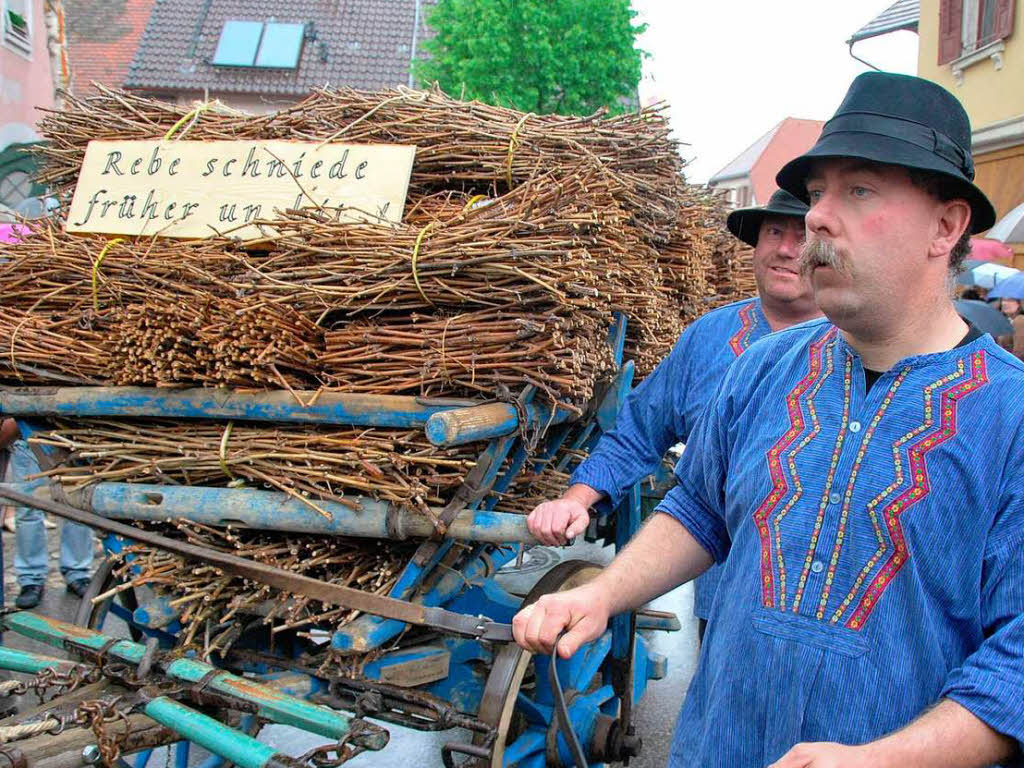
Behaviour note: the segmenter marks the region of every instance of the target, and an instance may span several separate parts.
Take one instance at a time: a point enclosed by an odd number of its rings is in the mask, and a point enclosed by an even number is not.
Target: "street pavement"
[[[654,650],[668,657],[668,674],[663,680],[651,682],[636,711],[637,732],[643,740],[643,753],[630,763],[631,768],[663,768],[666,764],[676,717],[696,664],[696,625],[692,615],[692,586],[686,585],[652,602],[651,608],[676,612],[683,627],[676,633],[651,632],[648,636]],[[392,735],[389,745],[380,753],[365,753],[346,763],[353,768],[416,768],[441,765],[439,746],[448,741],[470,740],[467,735],[456,730],[433,734],[425,734],[384,723]],[[520,572],[510,568],[498,575],[502,585],[517,593],[525,593],[546,570],[562,559],[581,559],[600,564],[606,563],[612,556],[612,549],[581,542],[567,549],[536,548],[529,553]],[[51,567],[40,613],[56,618],[72,621],[79,601],[66,592],[57,564],[59,530],[47,530]],[[259,739],[294,757],[322,742],[294,729],[271,725],[261,732]],[[7,606],[12,606],[18,590],[13,568],[15,535],[3,531],[4,593]],[[2,640],[11,646],[60,656],[42,644],[8,633]],[[150,768],[167,764],[166,756],[158,750],[148,764]],[[189,765],[197,765],[206,754],[201,750],[193,750]],[[32,705],[35,701],[25,701],[22,706]]]

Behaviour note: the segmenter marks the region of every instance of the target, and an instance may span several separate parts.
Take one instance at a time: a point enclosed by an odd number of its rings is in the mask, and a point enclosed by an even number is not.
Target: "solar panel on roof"
[[[264,31],[264,22],[259,22],[230,20],[225,22],[212,63],[221,66],[235,66],[246,67],[253,66]]]
[[[279,68],[292,69],[297,68],[303,42],[305,25],[300,23],[285,23],[267,22],[265,26],[262,43],[255,60],[255,66],[267,68]]]

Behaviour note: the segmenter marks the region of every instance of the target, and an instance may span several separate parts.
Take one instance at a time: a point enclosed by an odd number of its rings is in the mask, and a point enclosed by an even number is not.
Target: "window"
[[[1016,0],[940,0],[939,64],[947,64],[986,48],[1010,36],[1013,30]]]
[[[31,19],[32,13],[31,0],[3,0],[3,41],[5,45],[27,56],[31,56],[32,50],[32,40]]]
[[[306,30],[306,24],[230,20],[225,22],[212,63],[217,66],[287,69],[295,69],[298,65]]]

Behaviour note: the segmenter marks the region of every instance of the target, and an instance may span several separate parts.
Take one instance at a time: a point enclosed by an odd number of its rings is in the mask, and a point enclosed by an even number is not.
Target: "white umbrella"
[[[986,238],[998,240],[1005,243],[1012,242],[1024,242],[1024,203],[1016,207],[998,221],[986,234]]]
[[[1001,281],[1013,275],[1018,274],[1019,270],[1006,266],[989,262],[983,262],[969,268],[959,274],[957,282],[961,285],[973,285],[991,289]]]

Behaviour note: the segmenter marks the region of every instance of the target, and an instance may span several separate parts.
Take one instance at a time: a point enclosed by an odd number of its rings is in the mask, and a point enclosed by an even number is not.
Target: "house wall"
[[[1024,67],[1024,2],[1016,2],[1013,33],[1003,41],[1004,48],[1000,70],[990,57],[966,67],[962,73],[962,82],[956,81],[951,64],[938,65],[940,0],[920,0],[918,74],[943,86],[957,97],[968,111],[973,131],[973,153],[976,170],[975,182],[992,201],[998,218],[1024,202]],[[1008,243],[1015,251],[1015,266],[1024,268],[1024,243]]]
[[[940,0],[920,0],[918,74],[941,85],[958,97],[967,110],[975,130],[983,128],[993,123],[1024,115],[1024,10],[1024,3],[1018,0],[1014,20],[1014,31],[1004,42],[1002,68],[997,71],[994,60],[987,58],[966,68],[963,73],[963,83],[958,86],[950,64],[938,65],[939,37],[939,12]]]
[[[35,141],[40,138],[34,127],[39,117],[36,107],[53,107],[53,88],[47,44],[46,23],[43,7],[44,0],[32,0],[32,53],[29,57],[0,43],[0,153],[10,145]]]

